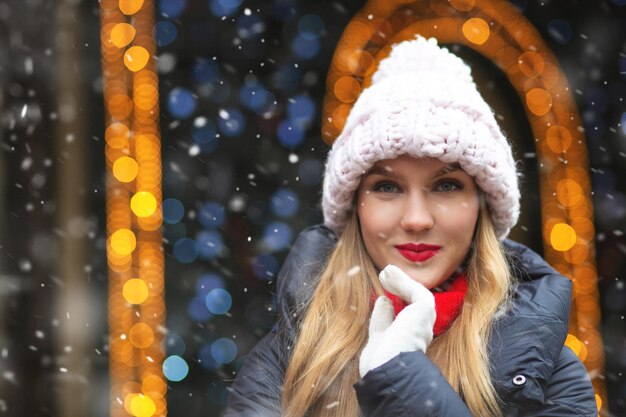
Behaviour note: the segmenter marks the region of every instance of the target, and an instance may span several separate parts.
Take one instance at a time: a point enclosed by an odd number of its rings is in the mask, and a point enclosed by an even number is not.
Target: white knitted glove
[[[428,289],[411,278],[398,267],[393,265],[389,265],[379,273],[379,278],[385,290],[399,296],[409,304],[394,318],[394,310],[391,300],[384,296],[379,296],[375,303],[370,320],[368,341],[360,356],[359,369],[361,377],[371,370],[382,365],[400,353],[420,350],[425,353],[433,337],[433,328],[436,317],[434,297]]]

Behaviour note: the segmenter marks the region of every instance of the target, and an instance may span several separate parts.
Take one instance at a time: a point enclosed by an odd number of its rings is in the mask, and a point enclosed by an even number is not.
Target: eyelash
[[[452,190],[445,191],[441,190],[441,192],[450,192],[458,190],[462,190],[463,186],[460,182],[454,180],[446,179],[448,180],[443,180],[436,184],[436,188],[437,188],[444,184],[452,184],[455,188]]]
[[[395,184],[390,182],[383,181],[383,182],[376,183],[373,188],[373,191],[375,192],[392,193],[381,190],[385,186],[393,186],[396,190],[400,188]]]
[[[463,185],[459,182],[454,180],[447,179],[436,183],[434,189],[440,192],[447,193],[463,189]],[[374,184],[373,191],[376,192],[391,193],[395,191],[384,191],[381,189],[385,186],[391,186],[395,188],[395,190],[399,190],[401,188],[395,184],[391,182],[385,181]],[[445,191],[440,189],[441,185],[450,184],[454,186],[454,189]]]

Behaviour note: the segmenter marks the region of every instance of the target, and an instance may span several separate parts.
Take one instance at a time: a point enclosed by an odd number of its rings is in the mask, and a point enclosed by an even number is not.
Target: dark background
[[[157,0],[164,200],[169,198],[163,231],[166,255],[167,355],[180,355],[190,367],[183,381],[169,383],[168,411],[171,416],[219,416],[224,408],[227,390],[247,352],[274,324],[273,276],[300,230],[322,220],[319,208],[321,172],[327,147],[320,138],[320,117],[327,69],[340,35],[363,1],[311,1]],[[0,326],[0,416],[105,416],[109,414],[107,333],[107,273],[106,269],[104,127],[98,2],[82,0],[0,1]],[[626,165],[626,1],[517,1],[513,2],[535,26],[558,58],[572,88],[586,131],[594,196],[598,272],[610,413],[615,416],[626,416],[625,252],[626,186],[622,180]],[[502,74],[490,62],[461,47],[455,50],[472,64],[480,89],[504,118],[504,127],[524,164],[523,215],[513,235],[541,253],[537,163],[522,105]],[[205,295],[216,286],[225,289],[233,300],[228,315],[214,314],[207,309]],[[211,242],[216,251],[199,250]],[[183,218],[175,209],[184,206]]]

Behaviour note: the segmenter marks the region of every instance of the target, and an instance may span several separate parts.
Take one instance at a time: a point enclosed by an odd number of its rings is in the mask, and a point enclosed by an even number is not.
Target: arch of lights
[[[436,37],[441,44],[452,43],[465,45],[494,62],[506,75],[522,101],[534,136],[540,170],[540,193],[542,209],[542,229],[545,258],[553,267],[573,281],[573,302],[567,344],[577,353],[589,371],[595,391],[599,411],[606,402],[606,393],[603,380],[604,368],[603,346],[599,330],[600,314],[598,299],[592,200],[585,138],[578,112],[567,82],[555,57],[532,24],[507,0],[370,0],[353,18],[345,30],[336,48],[327,77],[322,119],[322,138],[330,145],[341,131],[352,106],[362,90],[368,86],[379,61],[390,53],[391,45],[419,34],[425,37]]]

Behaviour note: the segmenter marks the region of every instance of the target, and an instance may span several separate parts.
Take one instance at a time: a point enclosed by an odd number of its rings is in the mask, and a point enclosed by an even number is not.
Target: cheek
[[[444,225],[446,229],[455,233],[469,234],[472,235],[478,217],[479,207],[478,200],[470,199],[464,199],[452,203],[450,202],[440,203],[436,205],[437,218],[440,225]]]
[[[459,236],[468,246],[473,236],[479,213],[479,205],[477,200],[466,200],[457,206],[452,212],[448,213],[447,219],[448,225],[448,229]]]
[[[375,199],[369,199],[366,197],[361,199],[360,198],[357,208],[357,212],[363,236],[365,240],[378,240],[384,237],[385,233],[389,226],[391,216],[389,214],[388,206],[386,209],[380,206]]]
[[[376,224],[376,212],[371,205],[364,201],[359,201],[357,208],[357,212],[361,231],[364,237],[368,236],[371,232],[372,227]]]

